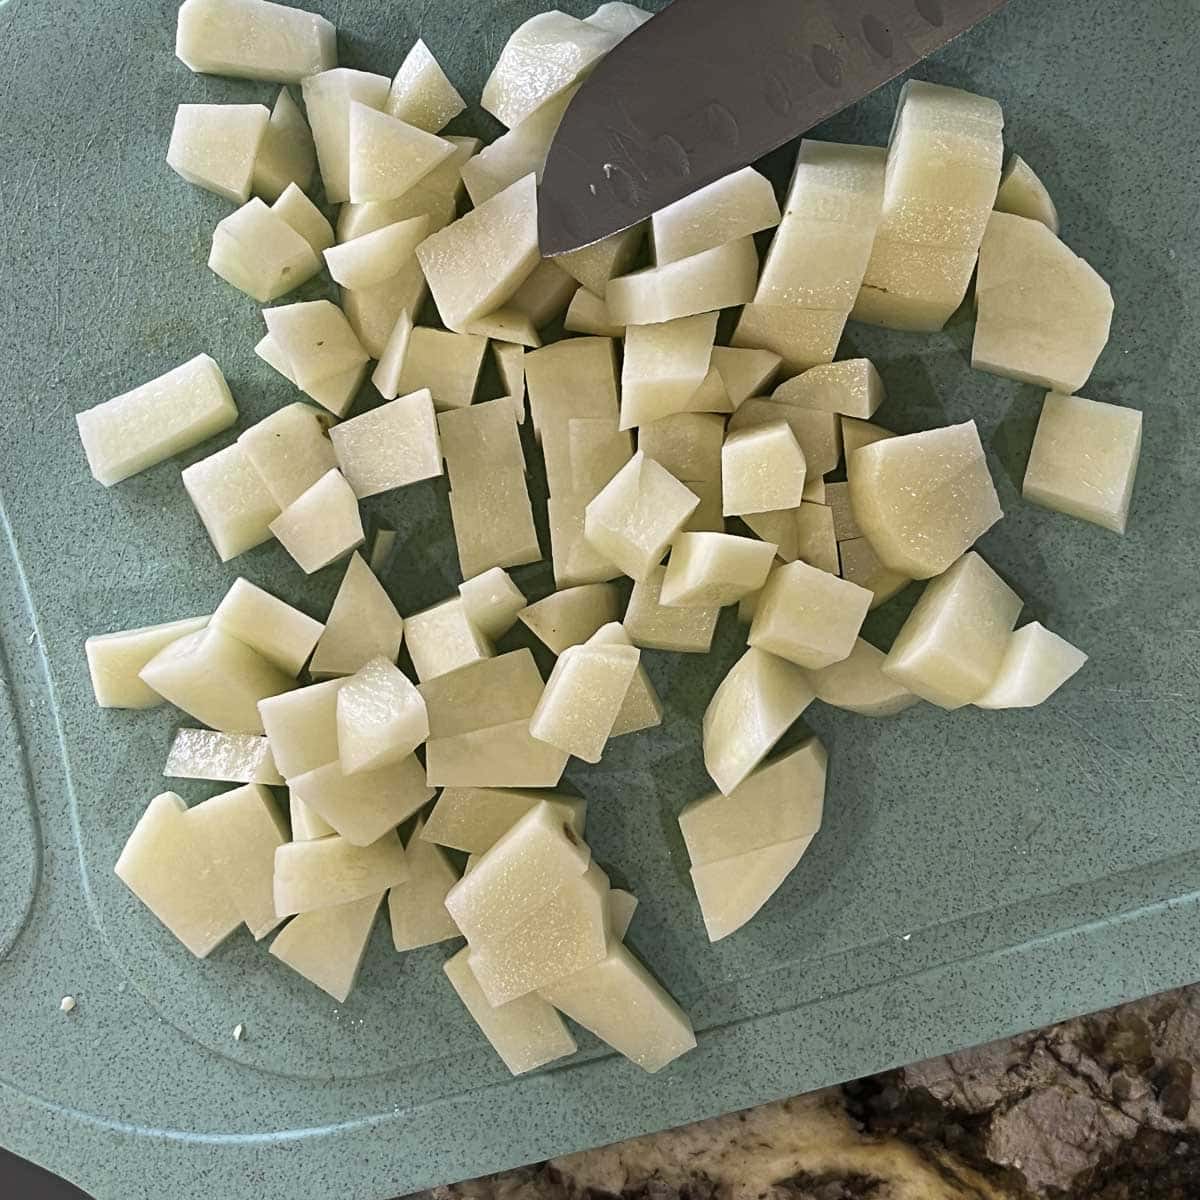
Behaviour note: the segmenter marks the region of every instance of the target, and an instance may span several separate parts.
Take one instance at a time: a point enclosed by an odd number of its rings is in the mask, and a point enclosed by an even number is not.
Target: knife
[[[604,57],[569,104],[547,156],[539,198],[539,234],[542,253],[548,257],[575,250],[636,224],[657,210],[742,167],[820,123],[908,69],[1003,6],[1006,0],[675,0],[665,10],[633,32]]]

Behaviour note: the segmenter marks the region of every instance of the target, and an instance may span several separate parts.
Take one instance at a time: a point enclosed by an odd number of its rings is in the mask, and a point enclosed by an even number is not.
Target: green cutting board
[[[969,323],[923,338],[849,326],[843,349],[874,357],[892,394],[879,418],[900,431],[977,419],[1007,516],[981,546],[1028,602],[1027,612],[1091,653],[1087,670],[1041,710],[1015,713],[917,711],[880,723],[814,706],[804,718],[831,751],[825,827],[800,867],[752,925],[713,947],[705,940],[674,815],[707,786],[698,739],[701,710],[744,636],[727,609],[712,658],[646,655],[667,709],[662,729],[614,743],[600,769],[571,768],[567,778],[590,800],[589,834],[597,859],[642,900],[629,939],[695,1018],[700,1048],[652,1078],[582,1035],[578,1058],[514,1081],[484,1043],[438,971],[449,946],[397,957],[379,924],[356,992],[340,1007],[239,933],[202,964],[175,943],[112,875],[117,852],[160,779],[178,713],[101,711],[93,706],[82,647],[85,635],[210,611],[238,573],[322,615],[341,570],[305,579],[276,546],[219,565],[180,486],[179,469],[295,396],[251,351],[263,330],[257,306],[205,269],[210,230],[229,206],[181,182],[163,161],[177,102],[271,100],[273,88],[193,75],[173,58],[174,0],[0,0],[0,831],[0,1143],[75,1180],[103,1200],[213,1196],[226,1200],[370,1200],[700,1118],[1040,1024],[1200,977],[1200,813],[1196,783],[1200,630],[1197,578],[1200,82],[1193,53],[1200,17],[1187,0],[1131,7],[1122,0],[1021,0],[920,68],[923,77],[980,91],[1004,103],[1008,141],[1043,174],[1062,211],[1065,237],[1113,283],[1118,303],[1112,341],[1086,394],[1145,410],[1145,443],[1129,533],[1124,538],[1021,503],[1018,489],[1041,398],[1035,390],[969,371]],[[73,415],[204,350],[221,362],[243,413],[237,430],[107,491],[88,476]],[[320,5],[338,23],[343,64],[391,73],[420,32],[467,96],[475,96],[505,39],[534,2],[340,0]],[[405,613],[446,596],[458,580],[443,480],[368,501],[369,512],[398,526],[400,548],[387,581]],[[882,143],[896,102],[892,86],[819,130],[827,138]],[[871,619],[885,639],[913,603],[908,593]],[[517,573],[533,596],[550,590],[545,566]],[[781,183],[789,165],[781,153],[768,165]],[[219,788],[186,787],[192,802]]]

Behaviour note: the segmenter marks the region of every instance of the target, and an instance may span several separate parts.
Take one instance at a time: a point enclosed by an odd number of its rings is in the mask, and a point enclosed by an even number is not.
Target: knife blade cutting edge
[[[589,245],[649,217],[653,212],[746,165],[825,120],[907,70],[1003,6],[1006,0],[678,0],[629,35],[601,60],[568,105],[547,157],[539,194],[539,237],[543,256],[550,257]]]

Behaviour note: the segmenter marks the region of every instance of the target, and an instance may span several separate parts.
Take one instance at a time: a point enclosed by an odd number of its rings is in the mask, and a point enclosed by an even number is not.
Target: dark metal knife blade
[[[548,154],[539,196],[539,229],[542,254],[551,256],[577,249],[637,223],[658,209],[751,162],[816,125],[886,83],[1003,6],[1006,0],[677,0],[619,44],[597,66],[570,103]]]

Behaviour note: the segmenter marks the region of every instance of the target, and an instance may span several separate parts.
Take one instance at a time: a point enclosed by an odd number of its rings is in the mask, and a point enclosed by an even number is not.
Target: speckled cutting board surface
[[[181,487],[178,471],[293,397],[288,385],[251,353],[263,329],[256,305],[205,269],[210,230],[229,206],[181,182],[163,161],[177,102],[269,99],[272,87],[193,75],[173,58],[174,0],[0,0],[0,1007],[0,1143],[73,1179],[103,1200],[206,1196],[230,1200],[370,1200],[727,1111],[1200,978],[1198,474],[1200,279],[1200,80],[1193,53],[1200,17],[1190,0],[1131,7],[1122,0],[1021,0],[920,68],[921,76],[996,96],[1007,112],[1007,140],[1043,174],[1062,211],[1065,238],[1112,282],[1118,303],[1112,339],[1086,394],[1144,408],[1146,444],[1126,538],[1021,503],[1018,489],[1040,404],[1038,391],[969,371],[969,323],[923,338],[849,325],[842,352],[873,356],[892,394],[880,418],[901,432],[976,418],[1007,515],[981,545],[1038,618],[1093,655],[1084,673],[1043,709],[1022,714],[918,709],[893,722],[872,722],[814,705],[805,720],[829,745],[831,767],[824,829],[801,866],[752,925],[714,947],[705,940],[674,815],[708,786],[699,749],[699,715],[744,636],[726,609],[712,657],[646,656],[668,710],[662,729],[614,743],[601,768],[567,772],[591,805],[588,834],[597,859],[642,900],[629,939],[696,1019],[699,1050],[650,1078],[583,1035],[577,1058],[515,1081],[489,1050],[438,971],[448,946],[397,957],[379,924],[356,992],[340,1007],[239,934],[201,964],[173,941],[111,874],[120,847],[159,779],[178,713],[96,710],[81,645],[87,634],[208,612],[239,573],[322,616],[342,573],[335,567],[307,581],[276,546],[219,566]],[[105,491],[88,476],[73,415],[204,350],[221,362],[243,412],[238,427],[193,453]],[[419,32],[472,99],[511,29],[537,9],[533,2],[341,0],[317,5],[339,25],[342,64],[392,73]],[[368,513],[397,525],[399,552],[387,581],[404,613],[443,598],[459,580],[442,479],[367,502]],[[828,139],[884,142],[897,96],[892,86],[817,131]],[[914,601],[909,592],[873,616],[867,630],[886,640]],[[515,573],[532,596],[551,590],[546,565]],[[779,153],[767,165],[779,183],[791,164]],[[190,802],[221,788],[183,787]],[[460,129],[496,133],[477,116]]]

